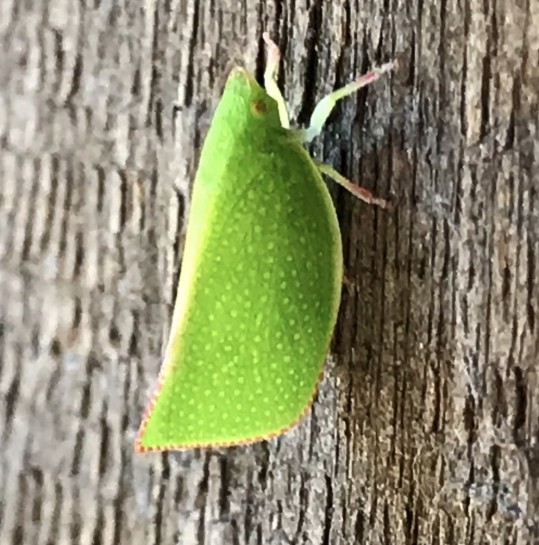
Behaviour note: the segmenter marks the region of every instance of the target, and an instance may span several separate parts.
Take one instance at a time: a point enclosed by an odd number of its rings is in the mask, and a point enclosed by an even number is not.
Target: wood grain
[[[539,250],[539,0],[334,0],[247,0],[49,1],[1,0],[0,7],[0,349],[0,539],[1,545],[120,545],[473,544],[538,543],[539,536],[538,254]],[[391,213],[370,208],[331,185],[342,227],[347,278],[333,352],[319,396],[307,420],[282,438],[251,446],[160,455],[134,455],[132,445],[141,412],[155,382],[168,329],[180,265],[191,183],[200,148],[228,70],[235,61],[260,70],[263,64],[262,31],[268,30],[284,50],[280,80],[295,120],[304,124],[320,96],[378,63],[398,57],[398,72],[341,104],[312,152],[383,197],[393,193],[397,206]]]

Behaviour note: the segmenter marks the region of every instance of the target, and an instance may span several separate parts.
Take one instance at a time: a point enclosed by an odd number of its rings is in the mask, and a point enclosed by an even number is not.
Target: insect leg
[[[268,56],[265,73],[264,74],[264,82],[265,88],[269,96],[273,98],[277,102],[280,120],[282,127],[287,129],[290,128],[290,123],[286,103],[278,86],[276,80],[276,74],[281,56],[279,48],[269,37],[269,33],[265,32],[263,35],[264,42],[266,43],[268,50]]]
[[[370,204],[373,204],[385,209],[389,209],[393,207],[390,201],[380,198],[374,196],[370,191],[355,184],[346,178],[331,166],[320,162],[316,162],[316,165],[321,173],[325,174],[350,192],[356,197]]]
[[[319,135],[326,121],[338,100],[356,92],[363,87],[377,80],[385,73],[390,71],[396,67],[396,62],[390,62],[375,68],[354,81],[322,98],[317,104],[310,119],[309,127],[303,131],[303,139],[306,144]]]

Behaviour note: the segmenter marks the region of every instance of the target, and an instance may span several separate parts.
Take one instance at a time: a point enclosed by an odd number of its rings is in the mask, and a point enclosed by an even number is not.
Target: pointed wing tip
[[[152,448],[144,446],[142,443],[143,436],[145,431],[149,415],[149,412],[147,411],[144,416],[141,424],[137,433],[133,446],[134,452],[137,454],[141,454],[146,453],[152,450]]]
[[[160,388],[156,392],[145,410],[142,422],[138,431],[134,444],[134,450],[136,454],[154,453],[172,451],[182,451],[191,450],[197,448],[224,448],[238,446],[243,446],[273,439],[282,435],[294,428],[303,420],[312,406],[318,390],[318,386],[323,374],[321,370],[318,380],[317,386],[314,390],[311,398],[299,416],[289,424],[278,429],[261,435],[229,440],[221,440],[195,443],[165,444],[150,446],[146,446],[141,443],[149,420],[155,404]]]
[[[143,454],[149,451],[148,450],[148,449],[142,445],[140,441],[138,439],[134,442],[133,446],[134,452],[137,454]]]
[[[142,425],[133,444],[134,452],[138,454],[153,453],[173,451],[183,451],[201,448],[222,448],[247,445],[271,439],[288,430],[274,432],[266,436],[252,437],[242,439],[201,442],[156,445],[152,446],[146,446],[142,444],[142,439],[144,431]]]
[[[136,454],[154,453],[172,451],[184,451],[199,448],[223,448],[247,445],[269,440],[282,435],[298,424],[300,420],[304,417],[309,407],[303,413],[298,419],[287,426],[261,435],[241,438],[236,439],[194,442],[190,443],[189,442],[174,444],[159,444],[151,446],[143,445],[143,438],[149,416],[143,420],[134,442],[133,448]]]
[[[273,439],[282,435],[294,428],[305,416],[312,404],[309,404],[299,418],[290,424],[286,426],[259,436],[254,436],[237,439],[200,442],[172,444],[165,444],[150,446],[146,446],[141,443],[145,428],[145,422],[141,426],[134,443],[134,450],[136,454],[155,453],[174,451],[185,451],[200,448],[226,448],[238,446],[245,446]]]
[[[163,445],[161,446],[143,446],[141,440],[137,438],[134,443],[133,447],[135,454],[159,453],[163,452],[172,451],[184,450],[188,447],[174,446]]]

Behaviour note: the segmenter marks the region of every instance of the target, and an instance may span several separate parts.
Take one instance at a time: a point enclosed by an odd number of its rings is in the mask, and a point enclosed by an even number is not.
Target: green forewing
[[[216,112],[203,149],[195,182],[179,288],[172,328],[160,379],[160,386],[141,429],[138,444],[140,450],[179,448],[200,445],[239,443],[271,436],[292,426],[306,410],[315,392],[337,316],[342,275],[342,253],[337,220],[329,194],[314,163],[291,131],[281,128],[275,103],[248,73],[237,69],[230,77]]]

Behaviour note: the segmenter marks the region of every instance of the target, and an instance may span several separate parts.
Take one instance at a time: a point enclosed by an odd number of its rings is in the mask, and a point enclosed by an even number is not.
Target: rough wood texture
[[[0,7],[0,300],[0,541],[1,545],[303,544],[528,543],[539,539],[538,247],[539,239],[539,0],[393,0],[389,1],[251,0],[46,1],[1,0]],[[394,192],[399,206],[390,214],[368,207],[332,186],[342,224],[347,275],[354,283],[345,288],[331,365],[311,415],[282,439],[240,448],[136,457],[131,447],[142,409],[155,382],[170,319],[183,241],[182,233],[193,169],[230,60],[261,68],[261,33],[268,28],[285,52],[281,80],[295,118],[305,123],[318,97],[374,64],[399,55],[399,72],[342,104],[313,151],[382,196]]]

